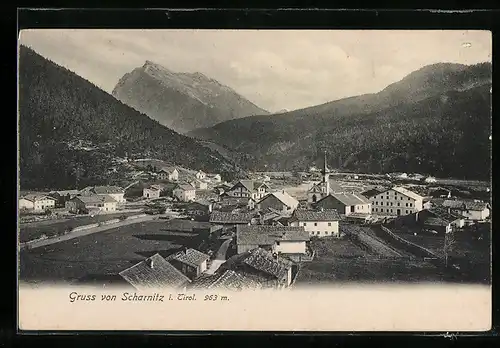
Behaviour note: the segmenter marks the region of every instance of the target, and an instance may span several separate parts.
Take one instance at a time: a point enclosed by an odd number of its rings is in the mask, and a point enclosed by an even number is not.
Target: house
[[[208,183],[205,181],[200,180],[196,179],[192,181],[191,180],[190,184],[197,189],[202,190],[207,190],[208,188]]]
[[[268,194],[257,203],[257,209],[262,210],[269,208],[286,213],[291,213],[299,206],[299,201],[287,193],[285,190],[280,191]]]
[[[240,180],[228,190],[225,192],[228,196],[244,198],[251,198],[257,201],[264,197],[269,191],[269,186],[262,182],[250,180]]]
[[[191,280],[192,280],[198,277],[207,270],[207,261],[209,260],[210,256],[203,253],[195,249],[188,248],[173,254],[167,257],[166,260],[179,270]]]
[[[238,254],[257,248],[262,248],[276,253],[289,254],[307,254],[307,244],[310,240],[309,234],[303,227],[283,226],[257,225],[238,225],[236,228],[236,241]]]
[[[205,200],[198,200],[189,203],[184,207],[185,211],[190,215],[203,216],[209,215],[212,211],[213,207],[213,203],[210,202]]]
[[[287,258],[272,253],[272,252],[258,248],[248,251],[242,254],[235,255],[220,267],[220,271],[231,270],[238,274],[242,275],[260,284],[262,288],[282,289],[288,287],[292,284],[293,278],[292,272],[293,262]]]
[[[376,188],[372,188],[365,191],[361,192],[362,195],[367,198],[370,199],[375,196],[380,194],[381,193],[385,191],[382,189]]]
[[[53,191],[49,192],[49,196],[55,199],[56,199],[55,207],[64,207],[66,202],[80,194],[80,190],[61,190],[59,191]]]
[[[436,178],[430,176],[425,179],[425,183],[436,183],[437,179],[436,181]]]
[[[261,289],[261,284],[249,278],[230,269],[226,269],[225,271],[216,273],[216,274],[198,278],[190,284],[190,289],[201,290],[220,290],[224,291],[228,290],[233,291],[238,291],[252,289]]]
[[[27,210],[37,212],[41,212],[46,210],[55,208],[56,199],[47,195],[28,194],[20,198],[18,205],[19,210]]]
[[[126,202],[126,200],[124,197],[124,191],[122,188],[115,186],[90,186],[85,188],[80,191],[80,195],[92,195],[111,196],[118,204],[122,204]]]
[[[462,215],[468,221],[482,221],[490,216],[490,207],[488,203],[483,202],[479,201],[461,200],[456,200],[446,199],[441,205],[446,208],[450,212]]]
[[[340,215],[348,216],[354,214],[361,214],[364,216],[369,216],[372,210],[370,201],[365,197],[360,194],[346,192],[344,193],[331,193],[320,200],[313,205],[315,209],[323,209],[325,210],[334,209],[338,211]]]
[[[202,172],[204,171],[199,170],[195,175],[196,179],[201,180],[205,179],[206,177],[206,173]]]
[[[341,193],[345,191],[341,186],[334,183],[332,184],[329,177],[330,171],[327,166],[326,151],[324,157],[324,165],[321,171],[322,178],[321,182],[313,186],[309,189],[307,193],[308,199],[308,203],[312,204],[316,203],[327,196],[332,193]]]
[[[178,181],[179,179],[179,172],[177,168],[173,167],[164,167],[160,169],[160,170],[157,174],[158,179],[163,180],[174,181]]]
[[[218,207],[220,207],[220,209],[227,208],[234,208],[232,209],[241,208],[246,208],[251,210],[255,208],[256,203],[254,199],[250,197],[238,197],[230,196],[225,193],[220,196],[220,200],[218,203]]]
[[[463,228],[465,224],[465,219],[462,215],[450,212],[446,208],[442,207],[434,207],[436,208],[424,209],[416,213],[416,222],[426,223],[428,217],[431,218],[437,218],[446,222],[450,224],[451,228]]]
[[[331,236],[340,237],[339,226],[339,222],[341,218],[337,210],[333,209],[323,210],[308,210],[296,209],[289,222],[289,226],[301,226],[312,236],[320,237]]]
[[[184,184],[177,184],[173,190],[173,196],[179,200],[179,201],[186,202],[194,201],[196,197],[196,189],[191,184],[187,184],[183,183]]]
[[[146,198],[150,199],[155,198],[159,198],[161,193],[162,189],[159,185],[152,185],[149,187],[147,187],[143,189],[143,197]]]
[[[400,187],[394,187],[384,191],[377,195],[371,197],[371,205],[372,213],[376,214],[393,216],[410,215],[423,209],[423,201],[424,197],[407,189]]]
[[[119,273],[122,278],[136,289],[140,291],[142,290],[159,289],[165,288],[166,289],[185,290],[188,284],[192,281],[175,267],[158,254],[156,254]]]
[[[222,232],[223,226],[214,224],[207,222],[203,222],[188,220],[176,219],[165,221],[164,230],[169,231],[176,232],[195,233],[199,235],[201,239],[205,239],[211,236],[217,236]]]
[[[117,202],[114,198],[109,195],[95,195],[84,195],[75,197],[67,202],[66,203],[66,208],[71,212],[76,214],[81,213],[106,212],[116,211],[117,207]]]
[[[213,182],[218,183],[219,183],[223,180],[222,179],[220,174],[213,174],[215,175],[211,175],[210,178]]]
[[[232,186],[226,183],[223,183],[214,187],[215,192],[220,195],[224,194],[224,193],[232,188]]]
[[[210,216],[209,222],[222,225],[250,225],[255,218],[255,213],[235,213],[227,212],[213,211]]]

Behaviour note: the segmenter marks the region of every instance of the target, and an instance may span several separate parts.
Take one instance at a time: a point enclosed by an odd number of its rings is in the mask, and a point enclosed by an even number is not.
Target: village
[[[175,166],[159,166],[141,163],[140,178],[124,188],[115,186],[94,186],[73,190],[29,193],[19,197],[19,218],[21,257],[21,281],[53,280],[79,284],[83,282],[104,286],[121,285],[140,290],[159,286],[181,290],[192,289],[284,289],[319,283],[358,281],[490,281],[490,210],[489,189],[485,186],[464,190],[430,177],[397,173],[379,176],[337,172],[329,169],[325,152],[322,169],[313,168],[294,176],[290,173],[249,173],[248,178],[226,183],[219,174],[190,170]]]

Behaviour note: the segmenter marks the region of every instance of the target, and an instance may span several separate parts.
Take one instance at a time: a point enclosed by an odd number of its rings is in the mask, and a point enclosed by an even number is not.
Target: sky
[[[437,31],[395,30],[389,31],[361,30],[163,30],[38,29],[21,31],[20,43],[30,47],[43,56],[83,77],[109,93],[123,75],[150,60],[176,72],[200,72],[228,86],[260,107],[272,112],[298,109],[365,93],[375,93],[425,65],[441,62],[472,64],[491,60],[492,50],[491,33],[487,31]]]

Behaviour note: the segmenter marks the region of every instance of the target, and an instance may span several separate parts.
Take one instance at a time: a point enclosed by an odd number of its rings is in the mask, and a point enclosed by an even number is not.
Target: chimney
[[[153,269],[154,263],[152,259],[150,258],[146,260],[146,264],[152,269]]]

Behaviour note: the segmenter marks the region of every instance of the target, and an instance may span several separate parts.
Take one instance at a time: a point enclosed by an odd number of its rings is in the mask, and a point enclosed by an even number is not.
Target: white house
[[[340,236],[339,225],[340,216],[336,209],[322,210],[307,210],[297,209],[293,214],[288,224],[293,227],[301,226],[308,232],[310,236],[322,237],[329,236],[333,236],[337,237]]]
[[[118,204],[122,204],[126,202],[126,200],[124,197],[124,191],[122,188],[115,186],[90,186],[81,190],[80,193],[83,196],[88,195],[92,195],[111,196]]]
[[[276,253],[289,254],[307,254],[307,243],[310,239],[309,233],[305,231],[303,227],[281,226],[259,225],[237,225],[236,230],[236,235],[237,253],[240,254],[258,248],[262,248]]]
[[[86,195],[78,196],[66,202],[66,207],[69,211],[73,213],[89,212],[111,212],[116,211],[117,206],[117,202],[114,198],[109,195],[100,195],[94,194],[92,195]]]
[[[180,200],[181,201],[185,202],[194,201],[196,197],[196,189],[190,184],[178,184],[173,190],[173,196]]]
[[[422,210],[424,197],[407,189],[400,187],[394,187],[371,197],[371,209],[373,214],[376,214],[394,216],[408,215]]]
[[[202,172],[204,171],[199,170],[196,174],[197,175],[195,175],[198,180],[202,180],[206,178],[206,173]]]
[[[160,186],[158,185],[152,185],[152,186],[144,188],[143,191],[143,197],[151,199],[152,198],[159,198],[162,190]]]
[[[365,217],[371,215],[372,207],[372,203],[370,203],[369,199],[360,194],[356,193],[348,192],[342,193],[331,193],[312,205],[317,209],[335,209],[339,214],[347,216],[353,215],[354,216]]]
[[[207,182],[202,180],[197,179],[192,181],[189,183],[197,189],[202,190],[206,190],[208,189],[208,185]]]
[[[435,183],[437,182],[436,178],[430,176],[425,179],[425,183]]]
[[[44,211],[48,209],[51,209],[55,207],[56,199],[49,196],[43,195],[29,194],[19,199],[19,209],[22,209],[34,211]]]
[[[179,177],[179,171],[174,167],[164,167],[156,174],[158,174],[157,178],[161,180],[178,181]]]
[[[228,196],[246,198],[251,198],[254,200],[259,200],[265,196],[269,191],[269,187],[266,183],[250,180],[241,180],[234,184],[231,188],[225,192]]]
[[[291,213],[297,208],[299,204],[298,200],[287,193],[285,190],[280,191],[268,194],[257,203],[257,209],[262,210],[269,208],[280,211],[284,213]]]
[[[211,176],[211,180],[215,183],[219,183],[223,180],[222,179],[220,174],[215,174]]]
[[[443,202],[442,206],[449,210],[448,211],[462,215],[466,220],[471,221],[480,221],[484,220],[490,216],[490,208],[488,203],[477,201],[470,201],[454,200],[448,199]]]

